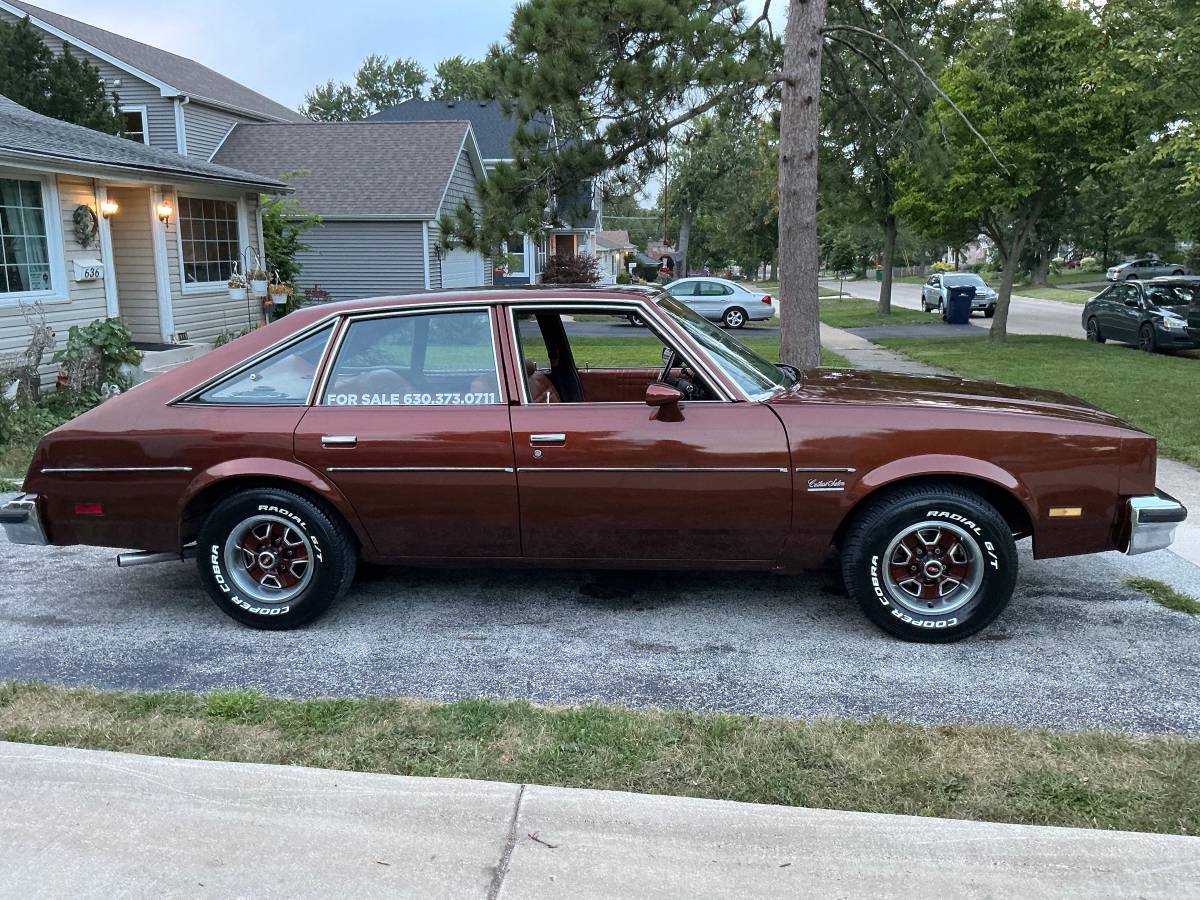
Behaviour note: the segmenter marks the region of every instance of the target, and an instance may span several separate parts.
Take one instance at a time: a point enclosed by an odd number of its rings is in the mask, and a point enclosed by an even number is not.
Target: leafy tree
[[[61,55],[55,56],[43,41],[38,31],[26,17],[12,24],[0,21],[0,94],[38,113],[111,134],[120,134],[122,124],[96,67],[74,56],[64,43]]]
[[[422,97],[423,86],[429,80],[425,70],[414,59],[390,59],[385,55],[372,54],[366,57],[354,75],[354,83],[327,81],[307,93],[299,111],[308,118],[319,121],[356,121],[408,100]]]
[[[893,209],[933,234],[962,232],[963,227],[986,234],[995,245],[1002,264],[999,298],[990,338],[1004,341],[1012,287],[1023,249],[1042,221],[1053,218],[1090,174],[1124,148],[1118,104],[1107,91],[1096,49],[1100,34],[1085,12],[1052,0],[1015,0],[1005,17],[986,18],[970,32],[961,53],[940,77],[941,87],[987,140],[984,144],[941,98],[926,119],[932,136],[922,164],[905,167],[900,177],[900,195]]]
[[[436,66],[430,92],[431,98],[437,100],[461,100],[486,99],[494,96],[494,76],[486,61],[469,59],[459,55],[441,60]]]
[[[260,206],[262,213],[264,252],[267,268],[270,274],[278,273],[283,282],[296,286],[302,268],[296,258],[300,252],[309,248],[301,238],[305,232],[321,224],[321,218],[305,209],[294,197],[283,195],[260,195]],[[299,169],[282,174],[282,180],[286,182],[309,174],[308,170]]]

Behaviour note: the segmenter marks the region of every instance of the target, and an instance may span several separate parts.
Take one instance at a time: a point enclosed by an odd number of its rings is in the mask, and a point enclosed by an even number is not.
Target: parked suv
[[[1161,276],[1182,276],[1186,274],[1185,267],[1181,264],[1167,263],[1155,256],[1147,256],[1127,260],[1109,268],[1106,273],[1106,281],[1121,281],[1133,279],[1146,279]]]
[[[1159,277],[1145,282],[1134,281],[1111,285],[1085,304],[1082,321],[1089,341],[1102,343],[1109,339],[1134,344],[1148,352],[1195,348],[1200,345],[1200,276]]]
[[[922,291],[922,307],[925,312],[932,310],[942,311],[948,303],[950,287],[975,287],[975,295],[972,304],[972,312],[981,311],[989,318],[994,316],[997,300],[997,293],[979,275],[972,273],[950,272],[946,273],[936,273],[928,277]]]

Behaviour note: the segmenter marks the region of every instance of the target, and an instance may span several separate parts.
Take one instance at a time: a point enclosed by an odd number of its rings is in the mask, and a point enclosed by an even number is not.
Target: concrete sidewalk
[[[862,337],[845,330],[820,323],[820,340],[822,347],[843,356],[853,365],[860,368],[919,375],[930,374],[949,374],[944,370],[915,361],[881,347]]]
[[[414,778],[289,767],[178,760],[0,742],[0,897],[242,897],[582,898],[737,897],[989,897],[1200,896],[1200,838],[1011,825],[777,807],[726,802],[457,780]]]

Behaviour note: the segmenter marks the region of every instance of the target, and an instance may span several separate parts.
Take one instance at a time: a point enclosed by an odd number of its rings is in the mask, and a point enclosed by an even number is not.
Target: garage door
[[[442,284],[443,288],[476,286],[485,284],[484,275],[484,258],[480,253],[467,251],[458,247],[449,251],[442,260],[441,268],[442,272]]]

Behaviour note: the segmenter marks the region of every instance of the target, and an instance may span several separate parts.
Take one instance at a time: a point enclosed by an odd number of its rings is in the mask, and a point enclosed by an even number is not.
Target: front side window
[[[335,359],[321,400],[324,406],[439,406],[495,404],[501,402],[490,313],[486,309],[382,317],[352,321]]]
[[[678,297],[691,296],[695,293],[696,287],[696,282],[686,281],[668,287],[666,290],[671,294]]]
[[[141,108],[122,108],[120,112],[122,123],[122,136],[135,142],[149,144],[145,110]]]
[[[0,295],[50,291],[53,287],[42,185],[40,181],[0,178]]]
[[[184,282],[189,285],[218,283],[228,280],[238,260],[241,241],[237,201],[179,196],[178,211]]]
[[[219,404],[280,406],[299,406],[307,403],[322,355],[333,327],[328,326],[280,351],[201,393],[197,399],[201,402]]]

